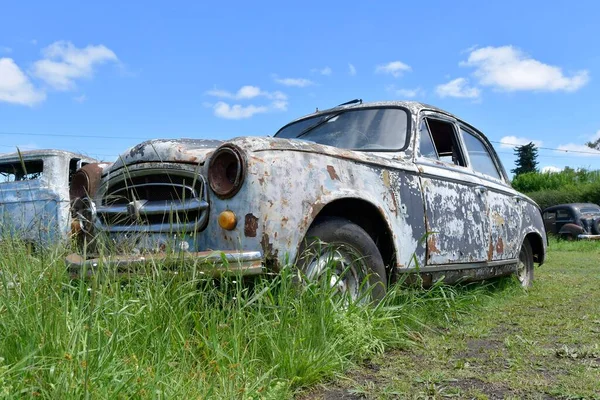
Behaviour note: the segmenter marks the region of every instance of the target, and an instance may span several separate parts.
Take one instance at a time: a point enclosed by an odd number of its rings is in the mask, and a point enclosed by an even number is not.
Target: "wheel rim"
[[[356,257],[353,257],[352,251],[348,249],[338,247],[325,249],[320,252],[319,256],[314,258],[307,264],[305,272],[307,279],[312,280],[317,280],[327,275],[329,278],[329,287],[335,289],[335,292],[341,295],[347,295],[353,300],[358,300],[365,274],[363,273],[364,265],[358,261]]]

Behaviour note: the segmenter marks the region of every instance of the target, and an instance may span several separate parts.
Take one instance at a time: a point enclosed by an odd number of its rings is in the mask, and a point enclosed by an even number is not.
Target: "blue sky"
[[[543,147],[590,151],[580,146],[600,134],[600,37],[598,30],[599,2],[587,1],[564,3],[542,1],[452,2],[348,1],[268,2],[129,2],[4,1],[0,13],[0,152],[23,148],[59,148],[79,151],[108,160],[144,139],[185,137],[222,139],[246,135],[269,135],[294,118],[356,98],[366,100],[415,99],[451,111],[480,129],[493,141],[512,143],[536,142]],[[540,149],[539,166],[600,168],[600,156]],[[508,171],[514,167],[511,146],[494,143]]]

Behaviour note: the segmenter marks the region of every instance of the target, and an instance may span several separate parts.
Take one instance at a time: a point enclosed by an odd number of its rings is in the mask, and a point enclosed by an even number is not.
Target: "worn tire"
[[[530,244],[528,239],[525,239],[522,245],[519,255],[519,260],[517,266],[516,276],[523,287],[527,288],[531,286],[534,278],[534,263],[533,252]]]
[[[355,290],[351,292],[351,288],[368,289],[371,301],[380,301],[386,295],[386,271],[382,257],[374,241],[364,229],[348,220],[336,217],[329,217],[318,220],[308,231],[303,241],[298,254],[297,265],[306,277],[310,279],[318,278],[324,271],[317,270],[323,262],[323,258],[335,254],[351,255],[352,261],[346,266],[342,260],[337,266],[337,260],[327,262],[326,265],[330,273],[338,273],[343,269],[346,273],[340,276],[339,280],[344,286],[340,290],[350,294],[352,298],[361,297],[363,293],[359,293]],[[332,267],[336,271],[331,271]],[[368,276],[368,281],[364,280]]]

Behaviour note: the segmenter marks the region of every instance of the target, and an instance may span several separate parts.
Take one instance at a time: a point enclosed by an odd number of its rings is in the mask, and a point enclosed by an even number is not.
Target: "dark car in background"
[[[591,239],[600,240],[600,206],[592,203],[571,203],[558,205],[546,208],[543,213],[544,225],[547,233],[556,235],[564,239]]]

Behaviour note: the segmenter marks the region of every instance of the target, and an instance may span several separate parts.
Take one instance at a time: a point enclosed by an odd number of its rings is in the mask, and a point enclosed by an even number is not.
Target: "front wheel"
[[[370,300],[378,301],[384,297],[386,292],[386,275],[385,266],[381,255],[374,241],[364,229],[348,220],[341,218],[326,218],[315,223],[307,233],[299,251],[298,266],[307,279],[314,280],[328,276],[331,287],[341,294],[350,296],[351,299],[356,300],[367,294]]]
[[[517,270],[516,274],[521,286],[527,288],[531,286],[534,278],[534,267],[533,252],[529,241],[525,239],[522,246],[519,254],[519,258],[517,266]]]

